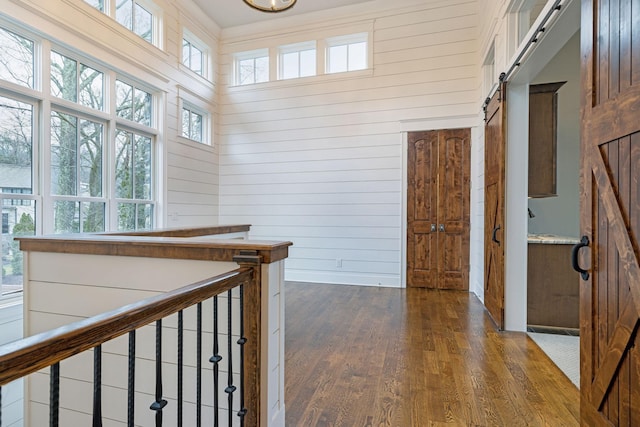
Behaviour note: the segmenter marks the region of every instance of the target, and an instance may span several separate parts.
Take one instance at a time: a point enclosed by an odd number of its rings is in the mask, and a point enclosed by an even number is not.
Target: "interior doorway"
[[[530,335],[574,383],[579,388],[579,275],[571,268],[571,253],[573,246],[579,242],[580,208],[580,42],[578,31],[529,83],[529,162],[527,228],[527,329]]]

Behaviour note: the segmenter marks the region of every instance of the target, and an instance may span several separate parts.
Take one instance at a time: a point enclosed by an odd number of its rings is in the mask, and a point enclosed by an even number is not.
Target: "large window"
[[[36,108],[34,104],[4,96],[0,96],[0,204],[2,211],[2,232],[0,244],[1,264],[0,289],[0,296],[21,290],[23,273],[22,268],[22,254],[19,249],[19,243],[14,241],[14,237],[34,234],[36,230],[36,202],[33,189],[33,142],[34,120]],[[7,61],[6,66],[11,70],[11,65]],[[22,60],[15,63],[22,64]]]
[[[279,47],[279,79],[287,79],[311,76],[316,75],[316,43],[314,41],[305,43],[283,46]]]
[[[327,73],[335,73],[367,69],[368,65],[368,53],[367,32],[361,34],[357,34],[332,38],[327,40]]]
[[[269,81],[269,55],[267,49],[236,54],[234,64],[235,62],[235,83],[238,85],[245,85],[265,82]]]
[[[146,84],[121,75],[118,71],[99,65],[91,59],[50,42],[40,44],[37,40],[0,28],[0,205],[2,212],[1,268],[0,295],[22,290],[22,254],[14,237],[23,235],[149,229],[154,226],[156,209],[155,168],[156,121],[154,113],[157,102],[154,89]],[[134,12],[137,2],[130,2]],[[49,80],[49,85],[37,83]],[[117,7],[126,8],[121,1]],[[46,93],[39,86],[47,87]]]

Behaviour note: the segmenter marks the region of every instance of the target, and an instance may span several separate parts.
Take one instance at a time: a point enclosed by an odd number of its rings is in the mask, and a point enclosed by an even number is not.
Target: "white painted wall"
[[[0,346],[19,339],[23,336],[22,328],[23,318],[23,307],[21,299],[12,299],[0,303]],[[23,425],[23,380],[18,380],[2,387],[2,426],[17,427]]]
[[[238,268],[237,263],[190,260],[29,252],[25,256],[29,272],[24,299],[26,335],[31,335],[127,305]],[[262,328],[261,335],[262,403],[261,414],[262,424],[275,427],[284,426],[285,411],[284,392],[284,326],[283,261],[262,265]],[[92,352],[85,352],[61,362],[61,399],[60,424],[66,426],[91,424],[93,359]],[[103,412],[106,424],[114,426],[126,425],[127,408],[123,393],[127,388],[127,362],[128,336],[122,336],[103,345]],[[136,426],[154,426],[155,416],[147,407],[154,401],[155,379],[155,325],[148,325],[136,332]],[[177,380],[177,315],[163,319],[163,365],[164,397],[169,403],[164,411],[165,422],[173,424],[176,418]],[[195,425],[196,310],[191,307],[184,311],[184,425]],[[203,333],[202,356],[203,423],[213,423],[213,381],[212,366],[209,362],[213,346],[213,303],[209,300],[202,303]],[[45,370],[28,378],[26,425],[38,426],[48,424],[48,374]],[[224,392],[228,373],[227,334],[228,293],[219,296],[220,353],[223,357],[220,367],[219,389],[221,417],[226,420],[227,396]],[[236,287],[232,292],[233,319],[232,342],[239,340],[239,291]],[[239,351],[233,351],[234,385],[239,385]],[[233,411],[239,410],[239,396],[235,394]]]
[[[402,141],[406,123],[466,116],[477,117],[480,110],[478,53],[478,2],[474,0],[430,0],[403,7],[404,1],[389,7],[375,7],[379,2],[348,9],[349,13],[316,14],[291,25],[262,26],[223,32],[221,37],[220,146],[220,223],[252,223],[252,238],[293,240],[294,245],[286,262],[286,280],[369,285],[400,286],[402,273],[402,245],[404,217],[401,211],[404,179]],[[368,71],[235,87],[229,85],[233,53],[323,38],[330,35],[357,33],[370,30],[373,39],[372,66]],[[470,122],[477,127],[479,119]]]
[[[533,83],[547,83],[563,81],[568,82],[558,90],[557,154],[557,196],[553,197],[534,199],[529,199],[529,207],[536,216],[528,220],[529,233],[536,234],[553,234],[565,236],[578,237],[579,233],[579,208],[580,142],[580,46],[579,34],[575,34],[552,60],[536,77]]]

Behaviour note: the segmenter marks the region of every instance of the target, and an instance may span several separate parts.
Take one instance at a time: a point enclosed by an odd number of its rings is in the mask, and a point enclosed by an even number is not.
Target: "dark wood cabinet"
[[[574,329],[579,327],[579,276],[571,267],[571,251],[573,246],[569,244],[551,244],[529,243],[528,248],[527,324],[532,325]]]
[[[529,188],[528,193],[529,197],[548,197],[557,195],[556,186],[556,152],[557,124],[557,90],[567,82],[556,82],[543,84],[531,85],[529,89],[529,171],[528,182]]]

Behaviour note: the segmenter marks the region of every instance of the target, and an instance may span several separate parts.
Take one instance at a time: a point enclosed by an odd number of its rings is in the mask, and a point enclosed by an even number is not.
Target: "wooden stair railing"
[[[94,367],[93,426],[102,426],[101,389],[101,349],[103,344],[125,334],[129,334],[129,364],[129,382],[127,415],[127,425],[133,426],[135,413],[133,399],[135,387],[135,331],[145,326],[156,323],[156,368],[155,401],[150,403],[150,409],[155,411],[155,426],[162,426],[163,409],[168,403],[163,397],[162,370],[162,320],[173,314],[178,314],[178,358],[177,422],[171,421],[168,425],[182,425],[183,406],[182,397],[182,346],[183,310],[196,306],[198,310],[198,353],[197,387],[201,387],[202,368],[200,364],[202,348],[201,303],[213,299],[215,325],[213,337],[215,347],[210,359],[214,380],[214,425],[218,425],[218,363],[226,357],[227,363],[228,425],[258,426],[260,422],[261,281],[260,274],[261,257],[251,254],[240,254],[233,259],[241,266],[235,270],[89,318],[23,339],[0,347],[0,397],[3,386],[50,366],[50,426],[58,426],[60,362],[82,352],[94,349]],[[240,356],[239,385],[233,385],[232,320],[231,291],[239,287],[240,332],[235,354]],[[227,355],[218,354],[218,324],[224,325],[226,320]],[[217,319],[218,295],[227,292],[227,319]],[[196,390],[197,425],[201,424],[202,390]],[[240,401],[240,410],[233,417],[233,397],[238,393]],[[2,426],[2,403],[0,399],[0,427]]]

